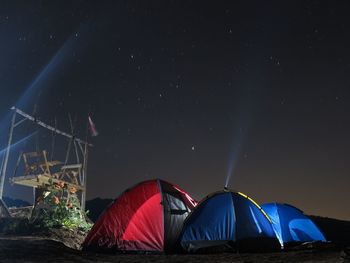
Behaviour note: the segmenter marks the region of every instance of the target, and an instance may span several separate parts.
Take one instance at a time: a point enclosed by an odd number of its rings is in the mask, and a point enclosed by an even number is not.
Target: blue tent
[[[291,242],[323,241],[327,241],[323,235],[316,225],[312,221],[309,217],[305,216],[302,211],[298,209],[293,206],[285,204],[273,203],[270,203],[262,205],[263,210],[267,213],[272,222],[276,235],[282,245]]]
[[[253,242],[261,250],[267,244],[271,245],[270,248],[280,247],[269,218],[257,203],[247,196],[239,192],[225,191],[220,191],[208,196],[198,204],[185,221],[182,233],[180,237],[180,243],[183,248],[188,251],[193,252],[204,250],[210,250],[210,248],[224,248],[229,250],[236,249],[242,250],[243,244],[247,245],[251,248],[256,246],[252,246]]]

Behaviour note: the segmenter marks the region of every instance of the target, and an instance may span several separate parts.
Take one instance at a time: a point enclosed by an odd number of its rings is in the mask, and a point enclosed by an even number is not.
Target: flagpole
[[[81,205],[82,210],[85,211],[86,192],[87,190],[87,173],[88,153],[88,145],[89,145],[88,141],[88,137],[89,127],[90,129],[92,138],[98,135],[98,132],[90,116],[90,114],[88,114],[88,120],[86,130],[86,136],[84,154],[84,158],[83,177],[83,188],[84,190],[82,191],[81,200],[82,204]]]

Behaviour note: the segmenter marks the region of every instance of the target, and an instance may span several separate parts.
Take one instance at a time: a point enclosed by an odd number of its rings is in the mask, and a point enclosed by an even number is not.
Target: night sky
[[[95,146],[90,150],[88,173],[88,198],[115,198],[124,190],[140,181],[153,178],[161,178],[177,184],[199,199],[212,192],[223,188],[227,176],[231,174],[230,187],[249,195],[259,203],[275,201],[293,204],[307,213],[350,220],[350,56],[350,6],[349,1],[132,1],[1,1],[0,11],[0,145],[4,148],[9,124],[10,107],[14,105],[50,123],[56,117],[59,128],[69,131],[68,112],[76,119],[78,134],[85,139],[86,115],[91,114],[100,135],[89,139]],[[28,196],[28,189],[6,185],[5,195],[21,198]],[[40,132],[41,148],[50,146],[50,138]],[[32,130],[24,126],[14,139],[15,143]],[[31,151],[29,143],[16,148]],[[13,173],[14,165],[9,167],[8,177]],[[10,158],[17,159],[16,150]],[[67,144],[67,140],[63,140],[61,146]]]

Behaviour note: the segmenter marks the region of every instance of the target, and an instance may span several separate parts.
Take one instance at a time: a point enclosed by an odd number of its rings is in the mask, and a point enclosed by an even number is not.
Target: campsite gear
[[[249,197],[239,192],[224,190],[212,194],[203,199],[192,212],[188,217],[184,224],[184,228],[180,238],[181,245],[187,252],[205,252],[220,251],[249,250],[264,251],[272,249],[280,249],[280,245],[274,233],[270,219],[268,217],[258,204]]]
[[[318,228],[309,217],[306,216],[302,211],[295,207],[287,204],[272,203],[268,203],[261,206],[268,215],[272,222],[273,228],[280,243],[284,246],[288,243],[290,244],[295,243],[315,241],[326,241],[326,239]]]
[[[162,180],[157,179],[143,182],[127,190],[118,197],[102,214],[96,222],[83,243],[83,248],[87,250],[131,251],[137,252],[142,251],[165,252],[169,252],[174,250],[185,219],[192,209],[195,207],[196,203],[187,193],[178,187]]]

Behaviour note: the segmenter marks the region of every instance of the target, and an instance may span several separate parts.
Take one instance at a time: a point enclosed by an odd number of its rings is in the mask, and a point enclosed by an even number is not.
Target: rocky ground
[[[91,254],[67,247],[63,243],[43,237],[23,236],[2,236],[0,239],[0,262],[93,262],[103,262],[107,263],[112,262],[123,262],[127,263],[142,262],[156,263],[161,262],[174,263],[191,262],[195,263],[218,262],[222,263],[229,262],[251,263],[258,262],[262,263],[267,262],[322,262],[326,263],[341,262],[350,262],[350,255],[349,250],[341,250],[333,248],[323,250],[306,250],[272,253],[254,254],[256,253],[244,254],[231,253],[217,254],[189,255],[182,254],[178,255],[155,255],[115,254],[111,255],[93,253]]]

